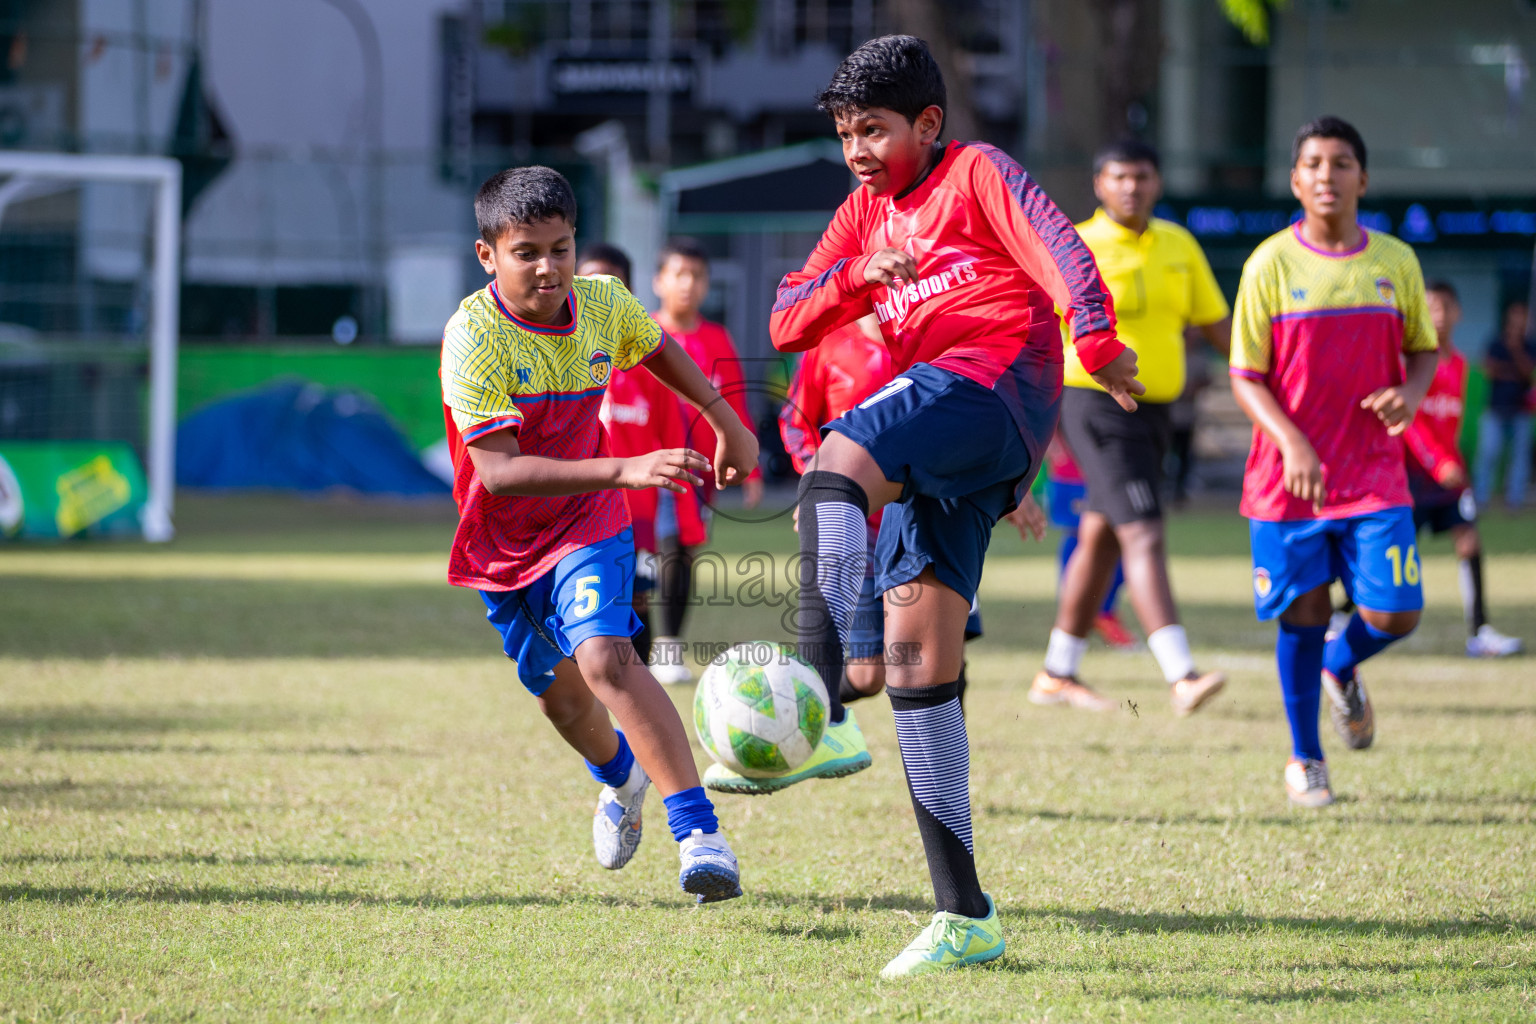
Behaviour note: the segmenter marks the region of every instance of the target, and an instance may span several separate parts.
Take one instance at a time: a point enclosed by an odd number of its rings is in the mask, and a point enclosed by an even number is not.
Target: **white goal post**
[[[12,151],[0,151],[0,174],[8,177],[0,187],[0,218],[9,202],[23,197],[32,186],[46,182],[122,182],[153,185],[155,189],[152,260],[152,292],[148,322],[149,344],[149,418],[146,458],[147,496],[142,516],[143,536],[151,542],[169,541],[174,535],[172,520],[175,479],[176,394],[179,302],[179,264],[182,169],[178,161],[165,157],[100,155]]]

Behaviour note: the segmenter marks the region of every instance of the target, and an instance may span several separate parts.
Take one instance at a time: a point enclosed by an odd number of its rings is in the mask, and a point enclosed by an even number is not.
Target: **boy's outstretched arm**
[[[1272,391],[1263,381],[1234,373],[1231,378],[1233,395],[1240,408],[1277,446],[1283,458],[1283,485],[1288,493],[1312,503],[1315,511],[1320,511],[1326,497],[1322,465],[1311,443],[1284,411]]]
[[[613,489],[635,489],[659,487],[683,493],[688,485],[702,485],[701,474],[709,471],[709,462],[702,454],[686,449],[668,449],[630,458],[561,459],[521,454],[515,430],[503,428],[467,442],[467,451],[486,491],[497,495],[564,496]]]
[[[795,352],[811,348],[831,332],[872,312],[870,263],[885,254],[883,265],[892,263],[892,249],[865,255],[847,203],[840,207],[801,271],[787,274],[780,283],[770,317],[770,335],[776,350]],[[893,264],[885,269],[894,276],[899,268]]]
[[[664,337],[661,347],[641,364],[666,386],[698,410],[716,434],[718,445],[714,457],[714,468],[717,487],[741,484],[758,466],[758,444],[754,433],[723,398],[679,344],[670,338]]]

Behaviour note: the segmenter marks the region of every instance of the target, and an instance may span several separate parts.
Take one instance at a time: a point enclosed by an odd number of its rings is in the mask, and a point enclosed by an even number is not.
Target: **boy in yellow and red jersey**
[[[464,300],[444,330],[441,378],[460,518],[450,557],[449,582],[479,591],[524,686],[602,786],[593,823],[594,848],[604,868],[623,868],[640,844],[642,803],[652,781],[661,792],[681,857],[680,886],[703,903],[740,896],[739,868],[698,777],[686,734],[675,707],[634,651],[630,638],[640,626],[631,607],[635,555],[629,516],[618,489],[665,488],[673,491],[700,484],[711,460],[685,447],[612,458],[597,414],[612,371],[640,365],[701,411],[719,436],[713,467],[720,485],[738,483],[756,466],[757,442],[679,346],[669,340],[629,292],[614,277],[575,277],[576,200],[567,180],[547,167],[527,167],[498,172],[476,194],[477,256],[493,282]]]
[[[1326,689],[1335,726],[1352,749],[1368,746],[1374,737],[1374,715],[1356,666],[1417,627],[1422,600],[1412,507],[1401,438],[1436,373],[1436,346],[1417,258],[1404,242],[1358,225],[1358,203],[1367,183],[1365,144],[1356,129],[1338,118],[1323,117],[1300,128],[1293,144],[1292,190],[1305,212],[1300,222],[1262,242],[1244,266],[1236,306],[1231,361],[1234,397],[1256,426],[1245,473],[1241,512],[1251,520],[1256,612],[1262,620],[1280,618],[1276,659],[1294,746],[1283,776],[1290,801],[1309,808],[1330,804],[1334,798],[1316,726],[1322,689]],[[1324,642],[1330,614],[1329,584],[1339,577],[1360,606],[1344,631]]]

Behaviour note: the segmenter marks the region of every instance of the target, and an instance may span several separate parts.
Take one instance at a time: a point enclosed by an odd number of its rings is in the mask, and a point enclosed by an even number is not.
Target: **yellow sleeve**
[[[630,292],[615,280],[612,285],[614,292],[612,325],[614,329],[613,340],[615,350],[612,354],[614,368],[627,371],[642,362],[659,348],[663,339],[662,329]]]
[[[508,381],[514,369],[505,343],[475,328],[467,318],[457,317],[450,324],[444,336],[441,371],[443,397],[463,440],[467,442],[497,430],[521,426],[523,416],[509,395]]]
[[[1257,253],[1245,264],[1237,294],[1230,354],[1230,364],[1232,374],[1256,379],[1261,378],[1270,370],[1273,350],[1272,317],[1278,309],[1272,262]]]
[[[1191,292],[1188,319],[1189,324],[1197,327],[1216,323],[1229,316],[1230,308],[1219,287],[1202,248],[1191,236],[1188,240],[1191,274],[1190,286]]]
[[[1406,354],[1438,350],[1438,340],[1432,324],[1427,304],[1424,281],[1420,265],[1415,254],[1409,249],[1400,277],[1404,321],[1402,350]]]

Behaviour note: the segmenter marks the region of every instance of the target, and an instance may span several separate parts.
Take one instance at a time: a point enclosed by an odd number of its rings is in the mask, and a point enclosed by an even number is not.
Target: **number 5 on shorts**
[[[1402,549],[1397,544],[1386,549],[1385,553],[1392,566],[1393,586],[1402,586],[1405,582],[1409,585],[1418,585],[1420,577],[1420,570],[1415,545],[1409,545],[1405,559],[1402,555]]]
[[[576,581],[575,592],[577,603],[573,610],[576,617],[584,617],[591,614],[597,609],[600,599],[599,594],[594,585],[601,582],[601,577],[596,575],[579,577]]]

